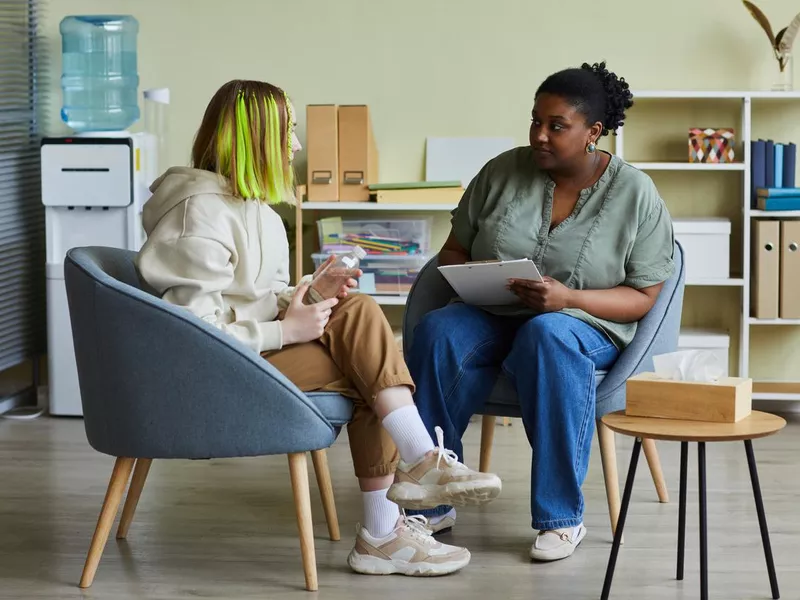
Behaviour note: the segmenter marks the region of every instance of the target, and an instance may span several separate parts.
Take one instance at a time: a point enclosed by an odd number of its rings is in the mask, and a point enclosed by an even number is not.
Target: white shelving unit
[[[717,164],[707,163],[691,163],[669,162],[632,162],[631,165],[644,171],[744,171],[746,166],[742,163],[721,163]]]
[[[372,202],[303,202],[301,207],[305,210],[341,211],[383,211],[406,212],[435,212],[450,211],[454,209],[456,205],[442,204],[391,204]]]
[[[737,143],[742,145],[742,158],[740,162],[718,164],[678,162],[630,162],[643,171],[684,171],[688,173],[696,171],[725,171],[736,172],[742,179],[742,190],[741,207],[743,219],[742,234],[742,277],[718,281],[687,281],[687,285],[721,285],[741,288],[740,337],[739,341],[738,376],[749,377],[750,349],[750,328],[756,326],[800,326],[800,319],[757,319],[750,317],[751,245],[751,220],[758,217],[785,218],[800,217],[800,211],[764,211],[751,209],[751,171],[752,109],[754,100],[800,100],[800,91],[783,92],[753,91],[633,91],[634,103],[649,99],[658,101],[683,100],[711,101],[718,100],[738,100],[741,104],[741,121],[737,133]],[[764,382],[764,387],[773,389],[765,392],[755,391],[753,395],[754,399],[786,400],[800,401],[800,382],[797,386],[797,392],[773,391],[782,385],[791,386],[790,382]],[[615,153],[624,159],[624,132],[634,126],[629,122],[617,132]],[[754,387],[758,391],[758,382],[754,382]]]
[[[631,162],[632,165],[644,171],[681,172],[696,172],[721,171],[737,173],[744,183],[741,207],[743,218],[742,236],[743,266],[742,276],[716,280],[688,280],[685,285],[703,287],[729,287],[741,289],[741,315],[738,364],[738,376],[747,377],[749,372],[750,346],[750,327],[772,325],[800,325],[800,320],[759,320],[750,317],[750,274],[751,218],[772,217],[777,218],[800,217],[800,211],[763,211],[750,209],[751,193],[750,189],[751,167],[750,144],[752,137],[752,104],[754,100],[800,100],[800,91],[784,92],[754,91],[670,91],[647,90],[634,92],[635,102],[649,99],[658,101],[681,100],[711,101],[718,100],[737,100],[741,102],[741,125],[737,132],[737,142],[743,146],[743,158],[740,162],[718,164],[679,162]],[[304,211],[341,211],[450,212],[456,205],[434,204],[380,204],[373,202],[298,202],[296,209],[296,250],[298,259],[302,257],[302,227]],[[796,392],[754,392],[753,399],[789,400],[800,401],[800,382]],[[374,296],[379,304],[390,306],[405,306],[407,296]],[[619,129],[615,141],[615,153],[624,159],[624,129]],[[302,275],[302,260],[298,260],[297,278]],[[629,131],[633,125],[629,121],[625,126]]]

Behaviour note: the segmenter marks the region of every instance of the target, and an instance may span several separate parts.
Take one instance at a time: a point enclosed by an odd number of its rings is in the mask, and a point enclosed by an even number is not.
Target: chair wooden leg
[[[125,502],[116,535],[117,539],[125,539],[132,521],[147,477],[152,463],[152,459],[139,458],[136,462]]]
[[[489,472],[491,460],[493,441],[495,431],[496,417],[489,415],[484,415],[482,418],[481,444],[480,449],[479,471],[485,473]]]
[[[662,470],[658,453],[655,441],[651,439],[643,439],[643,446],[644,452],[653,480],[660,503],[669,503],[669,494]]]
[[[615,434],[598,419],[596,425],[600,449],[601,460],[604,476],[608,507],[612,533],[612,537],[615,535],[619,517],[621,505],[619,487],[619,480],[616,453],[615,438]]]
[[[326,519],[328,527],[329,536],[332,541],[340,541],[340,533],[334,493],[329,468],[326,449],[312,451],[312,459]]]
[[[119,507],[122,496],[131,474],[135,459],[131,458],[117,458],[115,462],[103,504],[84,567],[79,586],[84,589],[91,586],[109,534]]]
[[[301,553],[307,591],[318,591],[318,586],[311,505],[306,453],[294,453],[288,455],[289,465],[300,539]]]

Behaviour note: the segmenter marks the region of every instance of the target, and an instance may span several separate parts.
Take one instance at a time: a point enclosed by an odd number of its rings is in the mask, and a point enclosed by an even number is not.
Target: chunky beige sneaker
[[[387,498],[405,509],[422,510],[444,505],[456,506],[481,505],[488,503],[500,494],[502,487],[500,478],[496,475],[471,470],[457,460],[455,453],[444,448],[442,428],[435,427],[439,447],[429,452],[415,464],[408,464],[401,460],[395,473],[395,480],[387,494]]]
[[[531,548],[530,553],[530,557],[534,560],[545,562],[560,560],[571,556],[587,533],[586,527],[582,524],[580,526],[554,530],[544,530],[540,531]]]
[[[401,515],[393,532],[383,538],[373,538],[364,527],[358,532],[355,545],[348,558],[348,563],[355,572],[373,575],[401,574],[408,576],[436,576],[449,574],[460,570],[469,563],[471,556],[467,549],[443,544],[435,540],[428,529],[426,517]]]
[[[456,509],[450,509],[450,511],[444,515],[437,517],[432,517],[428,519],[427,529],[433,534],[437,535],[450,532],[454,526],[456,521]]]

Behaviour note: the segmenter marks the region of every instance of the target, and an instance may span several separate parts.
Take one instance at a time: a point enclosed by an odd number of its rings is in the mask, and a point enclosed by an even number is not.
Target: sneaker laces
[[[433,541],[432,533],[428,527],[428,519],[422,515],[406,515],[405,511],[402,511],[403,524],[404,523],[412,537],[424,543],[429,543]]]
[[[438,470],[442,461],[446,463],[448,467],[455,467],[459,466],[465,468],[467,468],[458,461],[457,454],[453,451],[444,447],[444,436],[442,428],[436,425],[435,430],[438,446],[437,450],[438,454],[437,462],[436,466]]]

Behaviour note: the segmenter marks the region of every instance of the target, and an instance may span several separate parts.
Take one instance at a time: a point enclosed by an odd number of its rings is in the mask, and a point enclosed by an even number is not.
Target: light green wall
[[[563,0],[551,3],[528,0],[282,0],[51,0],[42,26],[54,71],[45,86],[50,95],[45,127],[51,134],[63,131],[59,119],[60,41],[57,24],[66,14],[130,13],[140,20],[139,61],[142,88],[166,86],[172,90],[168,144],[171,163],[186,164],[193,135],[209,97],[226,80],[238,77],[268,80],[286,89],[300,110],[299,137],[304,140],[304,105],[311,103],[364,103],[370,106],[379,149],[381,181],[406,181],[423,177],[425,136],[468,135],[508,135],[525,144],[533,93],[544,76],[563,67],[604,59],[637,89],[768,89],[776,67],[765,36],[738,0],[652,2],[648,0]],[[709,214],[734,218],[734,232],[741,231],[740,184],[728,174],[677,174],[660,174],[655,178],[675,216],[695,215],[707,199]],[[632,141],[643,158],[667,156],[686,138],[686,119],[699,126],[735,126],[729,108],[697,111],[690,106],[673,113],[634,112],[629,121]],[[725,327],[737,335],[738,290],[689,290],[685,321],[692,325]],[[752,365],[757,377],[786,377],[799,359],[796,331],[758,332]],[[761,113],[754,134],[781,133],[782,138],[800,139],[800,115],[790,107],[792,119]],[[789,23],[800,5],[788,0],[760,1],[777,30]],[[446,231],[446,220],[440,218],[435,241],[440,242]],[[304,156],[298,156],[299,173],[304,174]]]

